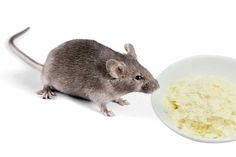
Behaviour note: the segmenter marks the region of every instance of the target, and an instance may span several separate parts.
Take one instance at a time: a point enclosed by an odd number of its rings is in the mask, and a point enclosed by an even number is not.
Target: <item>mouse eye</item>
[[[136,80],[140,80],[144,78],[140,75],[137,75],[135,78]]]

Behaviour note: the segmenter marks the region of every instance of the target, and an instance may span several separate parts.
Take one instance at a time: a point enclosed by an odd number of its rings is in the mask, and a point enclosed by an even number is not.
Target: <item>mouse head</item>
[[[124,44],[126,45],[124,47],[128,54],[124,54],[124,58],[120,59],[123,61],[114,60],[116,59],[111,59],[106,62],[106,68],[108,72],[113,79],[112,80],[113,84],[118,91],[123,92],[121,91],[132,92],[136,92],[151,93],[159,88],[159,85],[157,80],[155,80],[151,73],[138,62],[135,50],[132,44]]]

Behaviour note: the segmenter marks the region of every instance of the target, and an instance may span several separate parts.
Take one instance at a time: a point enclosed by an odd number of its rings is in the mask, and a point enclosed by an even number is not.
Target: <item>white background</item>
[[[42,88],[39,73],[24,63],[8,49],[6,42],[11,35],[31,25],[31,30],[17,41],[17,45],[33,58],[43,63],[51,49],[63,42],[75,38],[87,38],[94,39],[120,52],[124,52],[123,47],[124,43],[130,42],[135,45],[139,61],[152,72],[155,77],[170,64],[184,57],[200,54],[212,54],[236,57],[236,1],[200,0],[196,1],[188,0],[139,1],[123,0],[115,1],[107,0],[93,1],[89,0],[83,1],[76,0],[72,1],[66,0],[56,1],[42,0],[38,1],[28,0],[1,0],[0,5],[0,96],[0,157],[14,157],[18,156],[31,157],[42,157],[109,156],[186,156],[226,156],[235,154],[235,142],[219,144],[210,144],[195,142],[177,135],[161,123],[153,112],[149,95],[138,93],[129,94],[124,97],[130,101],[131,105],[122,107],[112,103],[107,106],[117,115],[115,117],[109,118],[100,114],[96,105],[60,94],[53,100],[42,100],[35,92]]]

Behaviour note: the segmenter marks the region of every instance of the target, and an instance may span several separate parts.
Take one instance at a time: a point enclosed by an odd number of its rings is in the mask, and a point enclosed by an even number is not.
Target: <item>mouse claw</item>
[[[103,115],[110,117],[114,116],[115,114],[111,111],[107,109],[106,104],[101,104],[100,106],[100,110]]]
[[[52,91],[49,87],[44,87],[43,90],[38,91],[37,94],[42,95],[42,98],[45,99],[50,99],[54,96],[56,96],[56,93]]]
[[[115,115],[112,111],[108,110],[104,111],[102,111],[102,114],[109,117],[115,116]]]
[[[122,106],[127,105],[129,105],[129,102],[127,100],[120,98],[112,101]]]
[[[52,98],[52,94],[49,92],[47,93],[43,93],[42,98],[45,99],[51,99]]]
[[[54,96],[58,95],[56,93],[56,92],[51,91],[51,95]]]

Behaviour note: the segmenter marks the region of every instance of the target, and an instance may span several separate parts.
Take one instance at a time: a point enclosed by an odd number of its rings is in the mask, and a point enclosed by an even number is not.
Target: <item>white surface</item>
[[[163,98],[166,91],[170,84],[176,81],[190,77],[207,76],[213,76],[220,79],[229,81],[236,84],[236,75],[235,71],[236,63],[236,59],[228,58],[230,57],[225,57],[209,55],[198,55],[200,56],[195,56],[184,59],[177,62],[171,65],[164,70],[157,78],[161,85],[160,90],[153,93],[151,97],[152,102],[154,110],[157,114],[160,119],[171,129],[177,133],[183,136],[197,141],[206,142],[226,142],[236,140],[236,133],[231,136],[223,138],[218,139],[204,138],[197,136],[192,135],[178,128],[172,124],[164,110]]]
[[[46,101],[39,98],[35,92],[41,88],[40,75],[17,58],[5,47],[6,40],[9,36],[26,27],[31,25],[31,30],[17,42],[18,46],[35,59],[43,63],[49,51],[60,43],[73,38],[92,38],[118,51],[124,52],[123,47],[124,42],[130,42],[135,45],[140,62],[152,72],[155,77],[170,64],[182,58],[198,54],[212,54],[236,57],[236,1],[200,0],[196,1],[182,0],[177,1],[173,0],[134,1],[126,0],[115,1],[105,0],[95,1],[44,0],[37,1],[27,0],[1,0],[0,5],[0,81],[1,92],[0,115],[0,157],[7,157],[22,156],[26,157],[79,156],[159,156],[163,155],[168,156],[232,156],[235,152],[235,142],[219,144],[205,144],[192,141],[177,135],[165,126],[156,116],[152,108],[149,95],[133,93],[125,96],[131,102],[130,106],[121,107],[111,103],[108,107],[115,112],[116,117],[108,118],[96,112],[96,106],[64,95],[59,94],[55,100]]]

